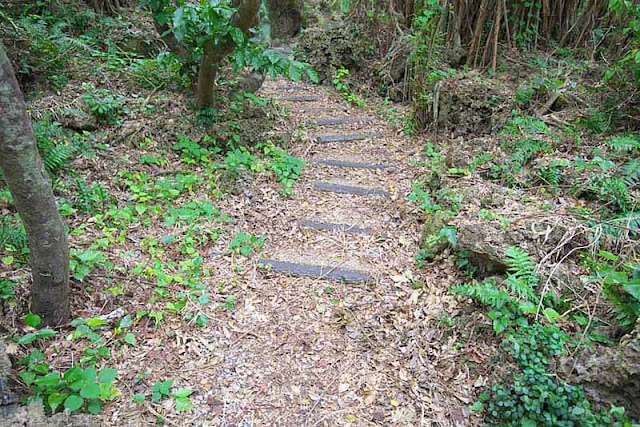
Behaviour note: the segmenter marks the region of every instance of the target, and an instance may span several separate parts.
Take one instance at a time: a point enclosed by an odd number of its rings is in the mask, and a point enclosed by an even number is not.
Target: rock
[[[296,36],[300,32],[302,24],[302,15],[303,5],[301,1],[297,0],[268,0],[267,4],[269,16],[271,35],[272,39],[287,39]]]
[[[483,277],[496,274],[504,274],[507,269],[504,256],[505,250],[511,246],[517,246],[522,248],[532,256],[535,262],[540,262],[545,255],[559,247],[567,235],[569,224],[564,225],[542,219],[536,220],[524,220],[517,226],[511,225],[505,229],[495,221],[479,220],[475,222],[458,224],[456,251],[467,251],[470,263],[476,267],[478,276]],[[573,248],[585,243],[577,239],[565,242],[553,258],[548,260],[540,268],[539,275],[543,284],[553,272],[551,282],[555,290],[559,292],[568,286],[574,289],[583,289],[583,284],[579,276],[580,270],[571,259],[564,260],[559,266],[555,263]]]
[[[321,82],[330,81],[333,77],[340,65],[352,71],[359,69],[364,61],[366,51],[363,41],[358,38],[355,30],[346,23],[339,21],[329,24],[325,27],[316,27],[305,29],[297,45],[297,59],[308,61],[317,73]]]
[[[27,406],[12,405],[5,407],[0,414],[3,427],[98,427],[102,425],[92,416],[85,414],[78,414],[72,415],[68,413],[58,413],[48,417],[44,412],[43,406],[38,403],[33,403]]]
[[[266,77],[266,74],[255,71],[254,71],[240,78],[237,84],[234,85],[229,91],[229,98],[232,99],[238,98],[240,96],[245,93],[254,93],[258,91],[261,87]]]
[[[608,408],[611,403],[624,407],[629,417],[636,420],[640,419],[640,321],[637,322],[635,331],[624,337],[619,346],[615,347],[603,347],[586,349],[576,357],[568,357],[561,360],[561,369],[571,383],[580,384],[584,387],[585,393],[590,400],[599,404],[604,408]]]
[[[70,129],[81,132],[82,131],[93,131],[98,129],[98,123],[96,118],[92,115],[86,113],[82,111],[75,111],[72,113],[66,114],[61,118],[61,122],[64,127]]]
[[[447,79],[442,80],[435,84],[430,94],[428,100],[422,103],[424,107],[416,112],[420,128],[424,128],[433,123],[438,128],[452,131],[454,135],[480,135],[492,133],[501,128],[510,114],[514,106],[514,100],[513,91],[496,79],[489,79],[483,78],[475,72],[457,74]]]
[[[450,246],[449,240],[444,236],[439,235],[441,229],[447,225],[447,221],[450,217],[448,213],[441,211],[437,211],[427,216],[423,227],[421,248],[428,259],[432,259]]]

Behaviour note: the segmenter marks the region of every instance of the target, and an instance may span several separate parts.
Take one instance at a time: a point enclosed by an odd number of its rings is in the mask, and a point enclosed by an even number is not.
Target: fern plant
[[[535,273],[536,265],[529,254],[520,247],[510,247],[505,250],[505,261],[507,265],[509,274],[508,275],[505,284],[510,288],[511,292],[517,294],[520,299],[532,301],[535,300],[535,289],[538,284],[538,278]]]
[[[49,173],[53,174],[63,168],[78,154],[79,150],[78,140],[74,138],[69,138],[62,128],[60,123],[53,121],[49,118],[45,118],[42,120],[34,122],[34,133],[42,159],[46,169]]]
[[[517,146],[511,157],[511,168],[513,172],[518,172],[537,154],[550,151],[550,146],[545,142],[536,139],[526,138],[516,141]]]
[[[639,149],[640,149],[640,139],[638,136],[628,135],[616,135],[605,141],[605,144],[615,152],[623,154],[628,153],[632,153]]]
[[[474,280],[470,283],[454,286],[449,289],[452,293],[469,297],[480,303],[491,308],[487,315],[492,321],[494,332],[499,335],[515,322],[519,325],[528,322],[524,315],[536,312],[537,295],[535,291],[539,280],[535,272],[536,264],[528,253],[519,247],[510,247],[505,250],[505,261],[508,273],[503,285],[499,286],[491,280],[480,283]]]
[[[549,164],[540,168],[537,175],[538,180],[551,187],[554,192],[555,192],[565,176],[568,167],[570,166],[570,162],[566,159],[555,159],[557,160],[552,160]]]
[[[631,187],[637,185],[640,181],[640,158],[635,158],[622,165],[620,169],[624,176],[624,180],[627,186]]]

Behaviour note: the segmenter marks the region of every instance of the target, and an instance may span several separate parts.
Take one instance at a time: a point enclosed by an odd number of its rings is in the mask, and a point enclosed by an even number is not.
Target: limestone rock
[[[590,400],[600,403],[605,409],[612,403],[624,407],[630,418],[636,420],[640,419],[640,320],[634,332],[624,337],[620,345],[616,347],[603,347],[585,350],[575,358],[568,357],[561,360],[561,367],[570,382],[583,385],[586,393]]]

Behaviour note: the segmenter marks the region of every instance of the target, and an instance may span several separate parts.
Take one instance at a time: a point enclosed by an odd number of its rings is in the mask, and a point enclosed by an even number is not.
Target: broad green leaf
[[[137,341],[133,333],[126,333],[124,337],[124,341],[128,344],[135,346],[137,343]]]
[[[99,385],[95,383],[91,383],[93,384],[88,384],[85,386],[80,390],[80,394],[83,398],[90,399],[96,399],[99,397],[100,389]]]
[[[174,392],[174,397],[180,398],[182,397],[186,397],[190,396],[193,392],[191,389],[185,388],[181,388]]]
[[[524,301],[519,304],[519,306],[520,310],[524,313],[532,314],[536,313],[537,309],[537,306],[533,303],[529,301]]]
[[[102,383],[109,383],[114,381],[117,375],[117,370],[115,369],[109,368],[105,368],[100,371],[100,372],[98,376],[99,382]]]
[[[554,323],[559,317],[560,319],[560,314],[555,310],[552,308],[548,307],[543,310],[543,313],[549,322]]]
[[[56,413],[55,412],[58,406],[62,404],[68,396],[68,394],[66,393],[62,393],[54,392],[49,395],[47,402],[50,408],[52,413]]]
[[[69,395],[64,402],[64,407],[71,412],[75,411],[79,409],[83,406],[84,402],[83,398],[77,395]]]
[[[639,300],[640,302],[640,282],[635,281],[630,283],[623,285],[623,289],[637,300]]]
[[[470,406],[471,411],[475,412],[479,412],[483,411],[484,407],[483,403],[479,401],[475,401],[471,407]]]
[[[22,380],[27,386],[31,385],[34,381],[36,377],[36,373],[29,371],[23,371],[19,373],[19,375]]]
[[[57,331],[50,329],[46,328],[48,329],[43,329],[39,330],[36,334],[38,338],[47,338],[57,334]]]
[[[86,322],[88,326],[92,328],[96,328],[100,326],[104,325],[108,323],[106,320],[99,318],[91,318],[86,320]]]
[[[87,404],[87,409],[91,414],[95,415],[99,414],[102,405],[100,401],[96,399],[94,400],[93,400]]]
[[[188,397],[183,397],[181,398],[176,398],[176,405],[175,407],[176,411],[181,412],[189,411],[193,409],[193,405],[191,401]]]
[[[25,316],[24,320],[25,324],[34,328],[38,327],[41,323],[41,317],[38,315],[31,312],[30,312]]]
[[[119,328],[127,328],[131,326],[132,326],[132,319],[131,315],[126,315],[120,320],[119,324]]]
[[[49,387],[53,388],[62,385],[61,380],[60,373],[56,372],[52,372],[41,377],[35,378],[34,384],[45,387]]]
[[[33,333],[27,333],[16,342],[20,345],[25,345],[29,344],[33,342],[37,339],[37,335]]]

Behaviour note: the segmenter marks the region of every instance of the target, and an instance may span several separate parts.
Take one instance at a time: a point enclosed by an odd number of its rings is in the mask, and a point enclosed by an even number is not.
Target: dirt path
[[[218,272],[241,294],[232,313],[207,327],[185,333],[176,328],[162,344],[162,351],[152,350],[143,357],[149,365],[163,361],[166,376],[192,387],[195,410],[184,419],[169,420],[178,425],[297,425],[320,426],[353,425],[444,425],[463,424],[471,390],[467,389],[468,373],[453,360],[455,336],[444,337],[436,323],[448,300],[446,295],[447,269],[432,269],[427,277],[412,269],[421,231],[407,199],[421,147],[419,143],[397,133],[383,120],[370,112],[351,110],[339,96],[328,89],[295,85],[279,81],[266,83],[259,96],[277,97],[294,111],[290,119],[302,124],[303,142],[294,145],[289,151],[308,162],[291,198],[280,197],[274,206],[272,189],[255,186],[244,195],[244,204],[236,204],[238,224],[266,237],[266,246],[260,258],[239,266],[235,259],[220,254],[213,261]],[[111,420],[120,423],[135,411],[133,404],[130,411],[124,407],[113,413]],[[289,270],[311,277],[291,277]],[[344,124],[334,123],[343,118],[351,118]],[[345,136],[359,134],[353,141]],[[240,269],[242,280],[234,279]]]

